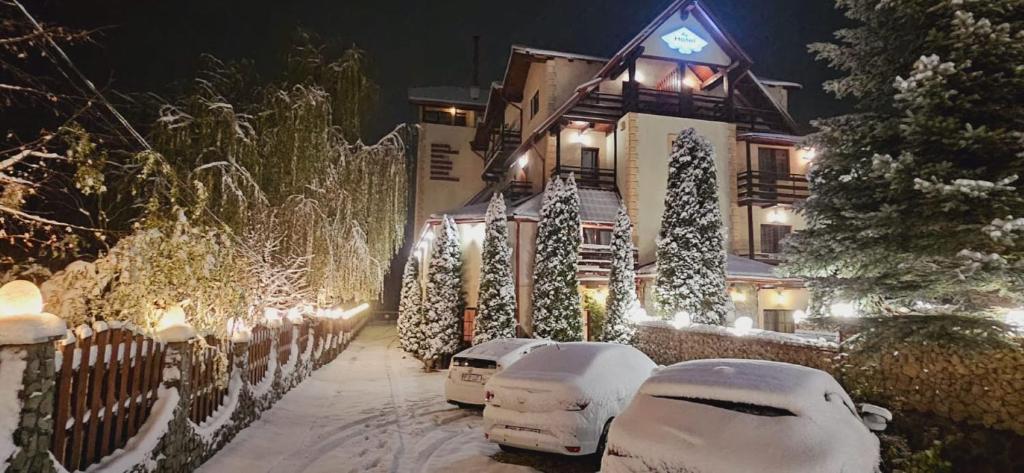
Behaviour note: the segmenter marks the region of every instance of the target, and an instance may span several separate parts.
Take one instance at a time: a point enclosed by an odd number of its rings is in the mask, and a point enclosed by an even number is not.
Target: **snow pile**
[[[0,345],[13,345],[43,343],[66,335],[66,325],[64,321],[56,316],[48,313],[13,315],[0,317]]]
[[[152,408],[151,414],[135,436],[131,437],[123,448],[117,450],[105,457],[99,462],[87,468],[86,473],[122,473],[130,470],[137,465],[144,464],[148,472],[156,468],[156,462],[150,455],[167,432],[180,396],[177,389],[169,388],[162,385],[157,392],[158,397]]]
[[[16,450],[13,435],[20,421],[22,405],[18,394],[22,386],[22,377],[27,366],[25,349],[6,349],[0,351],[0,465],[14,454]]]
[[[208,444],[212,443],[214,435],[229,421],[237,406],[243,384],[241,376],[241,370],[235,369],[231,369],[231,375],[228,387],[228,392],[225,400],[212,414],[207,420],[200,425],[197,425],[190,420],[193,430]]]
[[[555,343],[550,341],[541,339],[531,339],[507,338],[505,339],[492,340],[474,346],[461,352],[456,355],[457,358],[466,358],[492,361],[496,362],[499,366],[507,367],[527,353],[533,348],[539,346]]]

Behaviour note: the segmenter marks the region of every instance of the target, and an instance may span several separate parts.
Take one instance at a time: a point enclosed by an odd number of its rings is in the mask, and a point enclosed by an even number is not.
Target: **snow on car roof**
[[[584,375],[595,361],[608,355],[617,356],[637,349],[626,345],[596,342],[570,342],[566,343],[557,343],[536,350],[528,357],[523,358],[512,367],[515,372],[553,372],[577,375]]]
[[[824,371],[792,364],[760,360],[728,359],[712,359],[683,362],[657,370],[640,389],[643,394],[717,400],[783,408],[800,415],[813,406],[823,404],[825,393],[837,393],[851,409],[853,402],[834,378]]]
[[[522,338],[512,338],[508,339],[503,339],[493,340],[478,344],[455,355],[456,357],[480,359],[491,361],[498,361],[503,357],[519,349],[537,345],[549,344],[553,342],[545,340]]]

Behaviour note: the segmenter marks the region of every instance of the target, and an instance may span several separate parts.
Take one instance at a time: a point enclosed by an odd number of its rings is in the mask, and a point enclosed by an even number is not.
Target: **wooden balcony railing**
[[[781,174],[757,171],[745,171],[737,174],[737,200],[739,205],[753,205],[766,206],[780,204],[789,204],[804,200],[809,196],[809,189],[806,176],[801,174]]]
[[[521,130],[510,128],[501,128],[492,130],[491,137],[485,157],[485,162],[497,162],[516,149],[522,142]]]
[[[599,189],[614,190],[616,186],[616,170],[610,169],[584,167],[560,164],[552,171],[552,176],[559,176],[564,178],[572,174],[578,187]]]

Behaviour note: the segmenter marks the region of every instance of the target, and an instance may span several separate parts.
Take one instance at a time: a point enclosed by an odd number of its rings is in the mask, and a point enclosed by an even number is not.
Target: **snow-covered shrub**
[[[535,337],[561,341],[578,341],[582,339],[582,319],[577,274],[578,254],[581,241],[580,201],[574,179],[571,175],[566,181],[556,177],[549,182],[544,194],[536,238],[533,298],[533,326]]]
[[[516,313],[515,282],[512,272],[512,254],[509,242],[505,201],[501,193],[496,193],[491,199],[485,220],[486,234],[483,244],[478,309],[478,313],[475,319],[473,343],[477,344],[491,340],[515,337]]]
[[[674,141],[670,158],[665,208],[657,241],[657,272],[655,293],[657,309],[662,317],[671,318],[681,311],[688,314],[695,323],[724,324],[726,311],[725,273],[726,259],[723,222],[717,194],[718,189],[714,164],[714,151],[710,143],[692,128],[682,131]]]
[[[459,237],[454,220],[445,215],[433,252],[428,269],[425,305],[425,323],[423,327],[424,346],[421,356],[427,369],[433,369],[438,361],[457,352],[462,340],[462,331],[464,300],[462,281],[462,259]]]

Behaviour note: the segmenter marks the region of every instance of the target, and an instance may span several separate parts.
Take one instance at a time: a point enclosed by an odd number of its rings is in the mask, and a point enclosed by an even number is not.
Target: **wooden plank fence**
[[[280,329],[278,339],[278,361],[279,365],[285,365],[290,361],[292,340],[293,340],[293,325],[289,320],[285,319]]]
[[[265,326],[260,325],[253,328],[251,341],[249,346],[248,361],[248,380],[251,385],[259,384],[264,378],[268,371],[270,354],[272,347],[273,330]]]
[[[62,359],[57,376],[54,427],[51,448],[55,458],[69,471],[83,470],[103,457],[124,446],[147,419],[162,381],[163,346],[152,339],[121,328],[113,328],[79,338],[75,343],[57,346]]]
[[[229,375],[233,358],[232,353],[232,346],[229,340],[219,340],[214,337],[207,337],[205,345],[196,344],[194,347],[191,370],[191,406],[189,416],[194,423],[201,424],[209,418],[225,401],[228,391]]]

